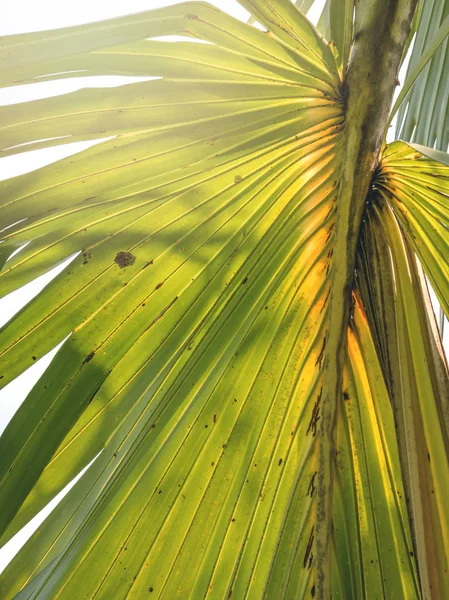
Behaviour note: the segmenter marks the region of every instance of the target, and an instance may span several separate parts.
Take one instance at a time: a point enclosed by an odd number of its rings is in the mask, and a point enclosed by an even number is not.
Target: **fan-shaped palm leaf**
[[[127,85],[112,91],[90,90],[2,108],[1,147],[6,154],[80,140],[109,139],[75,156],[1,184],[3,230],[1,290],[5,296],[79,251],[71,264],[1,331],[2,383],[6,384],[67,337],[47,371],[34,387],[0,439],[0,521],[5,543],[101,451],[94,463],[4,572],[1,587],[4,598],[141,598],[150,594],[162,598],[297,598],[332,595],[337,598],[383,597],[417,598],[442,591],[449,543],[443,526],[449,518],[443,495],[448,476],[447,411],[447,374],[422,297],[414,248],[446,308],[448,300],[446,268],[448,168],[425,156],[426,150],[398,143],[385,148],[371,186],[371,170],[381,139],[378,135],[365,152],[368,121],[378,109],[386,122],[396,72],[385,79],[384,100],[363,113],[370,89],[353,100],[358,76],[341,81],[353,28],[337,40],[337,54],[288,0],[242,1],[267,33],[242,23],[205,4],[193,2],[102,23],[5,39],[2,85],[25,83],[79,71],[85,75],[123,74],[162,78]],[[167,43],[145,38],[171,34],[197,37],[211,44]],[[413,18],[409,2],[403,2],[394,19]],[[399,66],[402,47],[384,46]],[[358,113],[363,117],[356,136],[351,133]],[[365,209],[363,189],[372,189]],[[359,242],[358,222],[365,214]],[[357,281],[352,282],[357,253]]]

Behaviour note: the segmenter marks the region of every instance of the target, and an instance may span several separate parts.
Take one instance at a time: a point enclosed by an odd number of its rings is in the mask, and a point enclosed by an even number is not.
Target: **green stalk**
[[[322,398],[317,497],[316,553],[317,593],[318,600],[331,600],[331,576],[333,495],[335,444],[334,437],[338,408],[342,395],[342,373],[347,354],[347,330],[350,317],[356,252],[361,221],[366,198],[385,134],[402,55],[411,27],[417,0],[365,0],[359,8],[362,18],[358,20],[344,83],[344,91],[346,107],[345,144],[338,198],[332,276]]]

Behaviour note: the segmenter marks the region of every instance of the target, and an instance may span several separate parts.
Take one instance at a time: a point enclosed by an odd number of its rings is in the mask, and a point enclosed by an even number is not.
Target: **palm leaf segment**
[[[2,593],[5,597],[141,597],[153,591],[157,597],[301,597],[315,593],[314,543],[320,404],[337,192],[344,128],[339,72],[331,49],[290,2],[243,2],[269,33],[263,33],[201,3],[191,3],[100,24],[7,39],[6,84],[78,69],[85,74],[159,75],[164,79],[125,86],[111,93],[93,89],[74,93],[65,102],[53,98],[35,102],[32,118],[25,104],[3,109],[5,151],[27,142],[33,149],[63,142],[115,136],[78,156],[1,184],[2,211],[7,225],[26,219],[4,231],[3,260],[16,248],[30,241],[2,270],[2,294],[7,294],[81,249],[69,267],[2,330],[2,383],[8,382],[63,339],[69,336],[2,436],[1,511],[3,538],[5,542],[103,449],[86,474],[41,527],[3,576]],[[393,382],[386,375],[393,359],[382,351],[377,306],[368,306],[366,290],[378,281],[369,276],[374,262],[360,265],[336,433],[333,553],[333,584],[336,598],[361,598],[368,588],[377,596],[419,597],[419,586],[399,456],[390,399]],[[402,260],[410,240],[431,250],[425,268],[441,279],[441,261],[422,229],[430,206],[441,213],[441,190],[448,190],[447,167],[441,167],[426,204],[404,182],[402,191],[418,216],[412,221],[394,187],[383,187],[365,224],[367,249],[375,218]],[[419,442],[428,443],[431,464],[447,470],[444,430],[430,444],[427,424]],[[149,35],[182,34],[204,39],[214,45],[147,41]],[[421,185],[434,165],[413,151],[410,160]],[[431,519],[446,518],[441,487],[436,495]],[[429,419],[441,409],[443,392],[434,388]],[[426,329],[417,336],[424,346],[433,339]],[[419,388],[416,410],[428,413]],[[398,177],[388,149],[383,162]],[[413,495],[413,469],[404,486]],[[407,393],[398,384],[397,399]],[[441,473],[430,471],[430,484]]]
[[[447,305],[448,197],[449,165],[446,154],[419,146],[396,142],[385,149],[374,182],[362,228],[357,279],[358,286],[371,327],[396,416],[395,420],[401,453],[404,483],[412,510],[416,540],[415,546],[421,570],[424,593],[444,596],[447,555],[436,553],[435,548],[448,548],[447,530],[448,514],[445,497],[449,474],[447,457],[449,422],[449,393],[446,363],[439,339],[422,270],[422,264],[447,315]],[[435,545],[425,543],[431,537]],[[435,162],[432,158],[446,163]]]
[[[449,0],[430,0],[419,3],[415,21],[415,32],[404,86],[399,95],[393,110],[400,105],[396,127],[396,135],[405,140],[409,140],[447,151],[449,142],[449,92],[449,86],[446,75],[449,67]]]

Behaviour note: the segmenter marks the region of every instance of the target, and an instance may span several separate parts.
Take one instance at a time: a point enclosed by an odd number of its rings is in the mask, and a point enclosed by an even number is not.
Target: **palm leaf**
[[[404,84],[393,109],[392,117],[399,108],[396,129],[396,136],[402,139],[415,142],[447,151],[449,142],[449,129],[447,125],[448,107],[448,87],[446,74],[449,66],[448,36],[449,32],[449,2],[445,0],[420,2],[420,12],[417,29]]]
[[[353,36],[353,25],[355,9],[356,5],[355,0],[326,0],[317,25],[318,30],[335,45],[338,55],[339,64],[343,69],[347,66],[349,54]]]
[[[446,485],[449,475],[448,447],[449,437],[449,395],[447,367],[440,354],[432,358],[436,327],[431,326],[432,311],[427,309],[423,300],[419,271],[412,245],[415,249],[431,281],[441,280],[440,271],[446,267],[445,254],[441,254],[441,239],[437,234],[442,214],[435,214],[440,207],[449,178],[449,168],[432,161],[404,143],[398,141],[385,150],[379,169],[362,233],[362,247],[358,272],[362,298],[374,330],[378,351],[393,404],[407,496],[413,511],[414,550],[418,556],[423,592],[429,596],[444,595],[447,561],[449,512],[445,501]],[[446,549],[438,554],[426,542],[426,536],[431,536],[436,547]],[[447,290],[437,288],[440,300],[447,305]],[[430,223],[435,227],[433,237],[426,237]]]
[[[53,98],[2,108],[2,148],[6,153],[80,140],[112,138],[74,157],[0,184],[2,213],[6,223],[1,250],[4,263],[16,247],[30,243],[6,263],[1,274],[3,296],[77,252],[81,252],[66,269],[4,327],[1,338],[2,384],[6,384],[67,337],[47,371],[34,387],[0,439],[0,492],[2,543],[8,540],[97,456],[96,460],[3,573],[0,590],[5,598],[141,597],[150,593],[163,598],[206,597],[300,598],[316,594],[316,541],[321,401],[334,256],[337,201],[346,127],[339,66],[329,46],[291,2],[249,0],[242,3],[270,34],[239,22],[209,6],[195,2],[92,25],[5,39],[3,85],[80,70],[85,74],[117,74],[163,78],[126,85],[111,92],[85,90],[71,94],[63,103]],[[420,455],[411,454],[428,486],[437,486],[429,518],[431,527],[448,516],[441,501],[447,466],[446,429],[438,416],[444,409],[446,374],[436,352],[427,371],[417,378],[412,412],[404,408],[405,384],[393,371],[398,346],[385,350],[382,285],[391,282],[391,272],[371,274],[375,228],[386,230],[401,286],[413,257],[400,249],[414,243],[428,275],[440,283],[439,294],[447,300],[447,273],[442,272],[439,239],[425,227],[427,201],[433,217],[440,218],[439,198],[449,190],[446,170],[405,145],[386,148],[378,175],[378,208],[366,222],[360,252],[360,280],[348,329],[348,346],[336,422],[331,584],[336,598],[384,597],[419,598],[428,585],[441,585],[444,559],[430,572],[430,557],[437,546],[448,548],[443,533],[423,549],[420,530],[410,526],[410,514],[422,517],[425,498],[417,493],[416,471],[405,469],[404,436],[396,438],[397,406],[424,423],[413,430],[418,448],[428,447],[434,472]],[[422,328],[412,336],[408,325],[399,330],[400,342],[411,347],[405,365],[434,352],[434,338],[418,293],[414,317]],[[145,38],[172,33],[197,37],[214,45],[169,44]],[[416,175],[418,190],[393,183],[410,165]]]

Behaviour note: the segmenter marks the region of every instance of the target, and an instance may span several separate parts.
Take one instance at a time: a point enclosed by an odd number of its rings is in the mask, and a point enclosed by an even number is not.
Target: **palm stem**
[[[344,91],[346,107],[346,138],[337,203],[338,210],[335,233],[333,269],[324,368],[324,378],[321,409],[321,433],[320,437],[316,540],[317,597],[321,600],[331,599],[331,573],[333,494],[335,447],[334,434],[339,405],[342,395],[342,375],[347,353],[347,331],[351,310],[351,291],[353,284],[355,262],[359,231],[366,199],[383,140],[404,46],[409,34],[417,0],[366,0],[363,17],[356,30],[344,84]]]

